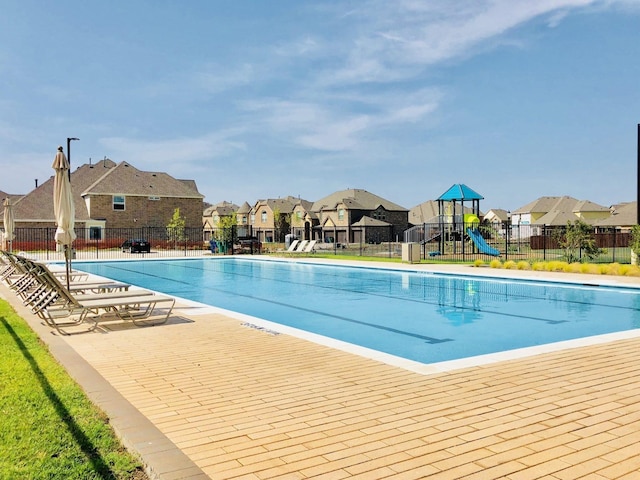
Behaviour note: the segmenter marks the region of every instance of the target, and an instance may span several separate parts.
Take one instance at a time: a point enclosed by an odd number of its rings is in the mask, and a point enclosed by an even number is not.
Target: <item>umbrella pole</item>
[[[71,249],[70,245],[65,245],[65,256],[66,274],[66,278],[67,290],[70,290],[70,274],[71,270],[70,261],[70,249]]]

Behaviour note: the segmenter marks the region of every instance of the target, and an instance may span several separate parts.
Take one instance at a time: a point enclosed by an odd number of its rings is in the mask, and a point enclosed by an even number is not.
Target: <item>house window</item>
[[[262,223],[266,223],[267,221],[267,212],[265,211],[264,210],[261,214],[261,221]]]
[[[242,224],[245,225],[247,224],[247,217],[248,216],[244,215],[242,217]]]
[[[297,211],[296,213],[297,219],[302,219],[302,211]]]
[[[338,218],[339,220],[343,220],[344,219],[344,215],[345,213],[344,209],[339,209],[338,212]]]
[[[255,214],[251,214],[250,219],[252,225],[255,224]]]
[[[114,194],[113,199],[113,210],[125,210],[125,197],[123,196],[115,196]]]
[[[372,214],[372,218],[380,220],[386,220],[386,215],[384,211],[374,211]]]
[[[213,218],[213,222],[216,224],[220,223],[219,222],[219,216],[217,215],[216,214]]]
[[[89,230],[89,239],[92,240],[101,240],[102,238],[102,231],[101,227],[90,227]]]

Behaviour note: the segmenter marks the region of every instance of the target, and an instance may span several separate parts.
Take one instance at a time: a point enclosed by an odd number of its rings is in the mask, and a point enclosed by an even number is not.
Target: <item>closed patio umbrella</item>
[[[55,171],[54,184],[53,204],[57,227],[55,235],[55,239],[57,243],[63,246],[65,258],[67,285],[69,288],[69,281],[71,266],[71,246],[76,237],[74,230],[75,222],[75,211],[69,175],[69,163],[63,152],[63,148],[60,146],[54,160],[52,167]]]
[[[4,215],[3,219],[4,225],[4,238],[7,243],[6,249],[10,252],[12,251],[12,242],[15,237],[14,233],[15,227],[15,222],[13,212],[13,207],[9,198],[4,199]]]

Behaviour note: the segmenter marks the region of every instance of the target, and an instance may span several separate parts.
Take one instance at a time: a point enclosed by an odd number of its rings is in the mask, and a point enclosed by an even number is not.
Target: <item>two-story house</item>
[[[327,242],[350,243],[378,243],[402,239],[403,233],[408,228],[408,209],[398,205],[363,189],[349,189],[336,192],[315,202],[310,209],[318,216],[318,225],[315,238]]]
[[[223,201],[205,209],[203,213],[203,230],[204,240],[207,241],[211,239],[214,232],[222,226],[225,218],[231,218],[241,208],[231,202]]]
[[[185,228],[202,228],[202,204],[204,196],[199,193],[194,180],[178,180],[163,172],[145,172],[137,169],[127,162],[116,163],[106,158],[94,164],[84,164],[71,173],[71,186],[74,198],[76,232],[81,239],[83,228],[85,239],[100,240],[104,238],[104,228],[115,229],[149,227],[165,227],[170,222],[176,208],[180,208],[180,214],[185,220]],[[16,228],[27,227],[55,227],[55,219],[52,202],[54,181],[53,176],[29,193],[15,202],[14,209]]]
[[[319,221],[317,213],[312,211],[313,202],[301,199],[298,200],[294,207],[290,221],[292,234],[297,238],[303,240],[309,240],[313,239],[313,230],[319,225]]]
[[[299,199],[295,197],[289,196],[285,198],[258,200],[251,209],[250,218],[250,224],[252,228],[253,234],[259,241],[268,243],[271,242],[283,242],[286,234],[290,233],[290,225],[292,213]]]
[[[570,196],[564,196],[558,197],[548,196],[539,198],[519,208],[512,212],[510,221],[512,228],[518,231],[520,235],[526,237],[534,235],[541,235],[543,227],[561,227],[566,226],[568,222],[573,222],[580,220],[588,224],[593,225],[599,221],[609,217],[611,212],[609,208],[587,200],[580,201]]]

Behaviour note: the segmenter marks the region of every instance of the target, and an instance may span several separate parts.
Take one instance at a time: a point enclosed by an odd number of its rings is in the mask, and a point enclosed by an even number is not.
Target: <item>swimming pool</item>
[[[233,258],[146,261],[76,262],[74,268],[195,301],[248,315],[422,363],[440,362],[615,332],[621,332],[640,328],[640,290],[628,288],[596,287],[532,281],[470,277],[412,271],[310,264],[306,263]]]

